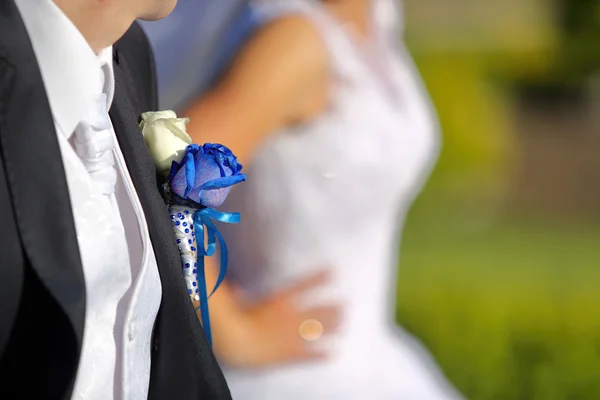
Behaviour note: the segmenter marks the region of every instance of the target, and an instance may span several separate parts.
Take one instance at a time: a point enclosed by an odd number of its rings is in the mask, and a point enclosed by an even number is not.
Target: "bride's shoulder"
[[[321,71],[327,64],[327,50],[319,30],[311,20],[302,14],[286,14],[265,22],[256,32],[249,42],[247,48],[248,52],[252,52],[257,59],[261,58],[264,63],[275,62],[281,67],[285,65],[292,72],[299,73],[303,71],[307,73]]]
[[[313,0],[252,0],[252,5],[253,13],[263,29],[274,31],[278,30],[283,33],[287,32],[299,36],[299,39],[306,41],[312,41],[313,46],[322,44],[321,36],[327,33],[323,32],[322,15],[324,11],[321,6],[317,6]]]
[[[320,99],[326,90],[326,82],[328,74],[328,59],[326,47],[321,40],[318,30],[310,20],[301,14],[286,14],[263,23],[241,49],[221,81],[211,92],[206,104],[212,102],[223,106],[211,106],[211,109],[221,108],[229,111],[235,104],[238,122],[244,120],[239,113],[247,114],[248,123],[245,129],[252,124],[258,126],[255,130],[261,134],[274,131],[289,121],[303,118],[313,99]],[[268,116],[258,121],[257,115]]]

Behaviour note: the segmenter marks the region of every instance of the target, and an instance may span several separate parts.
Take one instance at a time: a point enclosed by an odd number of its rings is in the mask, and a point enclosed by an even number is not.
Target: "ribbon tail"
[[[221,266],[218,278],[214,288],[213,289],[210,294],[209,297],[213,295],[225,279],[227,270],[228,260],[228,253],[226,244],[224,239],[218,230],[215,232],[219,240],[221,252]]]
[[[225,240],[214,224],[207,218],[204,222],[207,227],[208,232],[210,232],[209,236],[216,236],[219,242],[220,252],[220,263],[219,274],[217,280],[214,287],[210,293],[209,297],[213,295],[220,286],[226,277],[228,261],[228,252]]]
[[[212,348],[212,334],[210,322],[210,315],[209,311],[208,302],[207,288],[205,274],[204,259],[199,257],[198,285],[199,289],[199,305],[200,313],[203,329],[205,333],[208,343]]]
[[[206,225],[209,241],[214,246],[216,240],[215,235],[218,240],[221,254],[219,273],[217,281],[209,296],[212,296],[224,281],[227,272],[228,258],[228,252],[225,240],[222,235],[211,220],[212,219],[220,222],[234,224],[239,223],[241,218],[239,213],[232,213],[220,212],[210,208],[206,208],[198,211],[203,224]],[[214,251],[214,247],[210,248],[211,256]]]
[[[212,334],[210,322],[210,316],[208,304],[208,300],[205,265],[204,258],[206,252],[204,245],[204,230],[202,218],[198,218],[199,212],[197,212],[194,218],[194,223],[196,231],[196,241],[198,245],[198,254],[197,263],[198,267],[197,276],[197,282],[199,293],[199,305],[200,315],[202,326],[209,344],[212,348]]]

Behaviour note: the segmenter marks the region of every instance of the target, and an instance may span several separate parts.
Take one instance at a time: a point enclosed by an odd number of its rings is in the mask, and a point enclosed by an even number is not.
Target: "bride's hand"
[[[308,278],[292,287],[282,291],[241,312],[235,328],[237,334],[228,336],[230,340],[219,340],[218,336],[213,335],[218,356],[227,364],[233,367],[251,368],[269,366],[276,364],[310,360],[328,356],[322,350],[318,351],[303,337],[313,334],[317,336],[331,334],[338,326],[341,312],[339,305],[329,305],[303,308],[298,305],[298,297],[326,283],[329,275],[325,273],[319,273]],[[316,332],[308,332],[312,327]]]

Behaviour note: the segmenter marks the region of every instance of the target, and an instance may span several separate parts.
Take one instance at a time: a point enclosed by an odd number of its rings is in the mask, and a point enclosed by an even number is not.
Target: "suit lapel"
[[[115,55],[115,95],[110,114],[120,146],[147,220],[148,227],[156,258],[162,285],[162,296],[161,305],[155,325],[153,342],[149,399],[177,398],[182,399],[212,398],[217,399],[230,399],[229,391],[221,371],[209,346],[187,293],[178,249],[175,243],[171,224],[165,204],[158,190],[155,168],[148,151],[137,121],[145,104],[132,105],[131,99],[136,99],[134,82],[128,75],[125,58]]]
[[[20,16],[12,1],[0,1],[0,151],[4,160],[9,190],[21,241],[27,257],[36,273],[67,315],[75,331],[79,349],[82,341],[85,312],[85,284],[67,184],[53,119],[36,59]],[[40,304],[40,312],[43,312],[44,304]]]
[[[115,55],[115,64],[115,94],[110,114],[118,141],[145,215],[161,278],[163,290],[163,298],[161,310],[164,308],[166,297],[170,296],[167,302],[177,301],[182,310],[189,308],[193,317],[192,322],[196,322],[192,306],[187,295],[179,254],[174,238],[165,203],[158,190],[155,166],[148,151],[137,121],[142,112],[133,105],[131,99],[135,99],[133,83],[129,77],[126,68],[125,60]],[[173,291],[179,294],[176,296],[171,295]]]

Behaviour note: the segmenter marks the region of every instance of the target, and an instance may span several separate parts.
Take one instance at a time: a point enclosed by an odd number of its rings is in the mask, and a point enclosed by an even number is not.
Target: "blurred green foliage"
[[[600,0],[561,0],[562,9],[560,25],[562,33],[562,39],[559,49],[559,61],[556,68],[557,72],[555,77],[559,82],[580,83],[591,73],[597,71],[600,67]]]
[[[467,190],[473,192],[473,185],[477,186],[476,193],[495,192],[503,187],[510,169],[510,163],[514,140],[512,133],[510,96],[489,79],[489,57],[468,53],[415,53],[414,58],[434,103],[443,133],[443,151],[432,179],[440,186],[461,193]],[[463,187],[460,183],[466,183],[468,187]]]
[[[558,0],[558,20],[557,28],[559,40],[552,52],[552,56],[543,73],[524,70],[514,77],[520,85],[552,89],[581,89],[590,75],[600,72],[600,0]]]
[[[600,294],[600,221],[557,220],[551,215],[534,217],[520,215],[518,210],[504,210],[503,201],[514,165],[512,157],[518,144],[513,124],[514,84],[559,87],[579,86],[600,64],[600,8],[598,0],[563,1],[563,18],[556,27],[558,41],[550,40],[551,45],[524,52],[491,49],[469,52],[460,51],[428,52],[413,46],[413,54],[439,113],[444,140],[442,156],[433,176],[409,216],[402,245],[398,293],[398,321],[428,346],[448,376],[470,400],[600,400]]]
[[[469,399],[478,400],[498,399],[535,400],[597,399],[600,395],[600,317],[597,312],[600,302],[597,284],[600,280],[600,272],[598,268],[600,233],[598,226],[581,224],[548,226],[535,221],[490,220],[489,215],[470,212],[462,205],[451,206],[432,199],[419,203],[409,219],[402,250],[398,298],[398,315],[400,323],[421,338],[432,351],[449,377]]]

